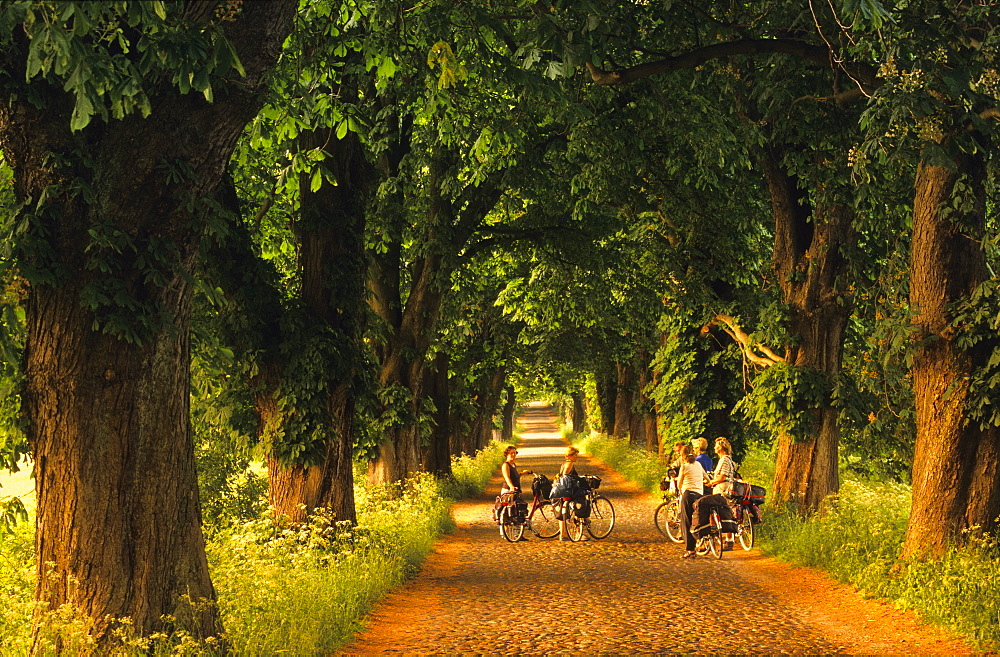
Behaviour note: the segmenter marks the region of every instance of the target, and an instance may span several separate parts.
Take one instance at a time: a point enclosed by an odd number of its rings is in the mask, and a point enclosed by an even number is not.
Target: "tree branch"
[[[754,342],[750,337],[739,325],[735,318],[721,313],[716,315],[702,330],[706,332],[713,325],[721,323],[724,331],[737,342],[748,359],[758,365],[765,368],[780,363],[785,362],[785,358],[777,354],[767,346]],[[759,355],[755,350],[761,352]]]
[[[615,71],[604,71],[588,61],[586,65],[595,84],[605,86],[624,85],[643,78],[684,69],[693,68],[717,58],[740,55],[785,54],[801,58],[825,66],[832,66],[835,62],[829,48],[825,46],[815,46],[796,39],[742,39],[742,40],[720,43],[707,46],[676,56]],[[875,68],[869,65],[857,63],[841,64],[855,78],[869,85],[875,86],[877,77]]]

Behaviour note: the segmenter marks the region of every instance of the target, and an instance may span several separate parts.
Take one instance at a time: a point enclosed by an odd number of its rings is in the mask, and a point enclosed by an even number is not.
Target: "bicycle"
[[[680,518],[681,512],[680,507],[682,498],[671,490],[667,490],[663,496],[663,501],[654,512],[654,523],[661,534],[673,542],[678,543],[685,542]]]
[[[737,527],[736,536],[744,550],[748,551],[754,547],[755,541],[755,525],[759,520],[759,511],[755,512],[752,507],[756,505],[750,493],[751,487],[747,485],[742,496],[734,496],[731,506]]]
[[[546,498],[546,485],[551,491],[551,483],[545,475],[530,473],[534,476],[532,485],[533,497],[530,512],[519,493],[506,493],[497,497],[497,503],[494,509],[494,519],[499,525],[501,536],[509,542],[516,542],[521,539],[526,528],[530,529],[536,537],[543,539],[553,538],[559,534],[559,526],[552,501]]]
[[[566,519],[571,542],[577,542],[582,541],[584,530],[595,540],[605,539],[612,532],[615,522],[616,516],[613,505],[605,496],[596,493],[603,479],[595,475],[580,476],[581,483],[586,490],[583,501],[574,501],[574,497],[563,497],[552,502],[559,504],[558,509],[562,517]],[[585,515],[581,516],[580,511],[589,510]]]
[[[748,551],[753,548],[755,542],[754,515],[750,507],[752,503],[748,497],[742,497],[731,501],[730,508],[732,512],[735,527],[733,544],[737,539],[744,551]],[[717,559],[722,559],[723,546],[722,531],[722,522],[717,510],[713,509],[710,513],[708,535],[698,538],[695,553],[702,557],[710,551]]]
[[[721,559],[723,550],[722,529],[722,522],[718,512],[715,508],[710,513],[707,534],[697,538],[696,542],[695,553],[699,556],[704,556],[711,552],[716,559]]]

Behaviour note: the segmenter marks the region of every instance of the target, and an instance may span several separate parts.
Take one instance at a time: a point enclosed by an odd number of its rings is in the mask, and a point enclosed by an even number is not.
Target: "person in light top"
[[[685,538],[686,550],[681,558],[694,558],[696,540],[694,535],[691,531],[693,509],[696,501],[703,496],[704,486],[708,479],[707,473],[697,460],[690,446],[685,444],[680,450],[681,461],[678,467],[677,485],[681,496],[680,503],[680,516],[682,532]]]

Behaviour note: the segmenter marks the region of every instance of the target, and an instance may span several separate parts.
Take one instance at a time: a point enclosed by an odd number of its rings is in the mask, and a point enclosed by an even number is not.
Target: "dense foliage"
[[[396,492],[374,506],[412,503],[397,483],[430,471],[445,480],[500,431],[509,437],[515,403],[533,395],[565,398],[573,422],[616,437],[608,453],[642,449],[634,469],[646,484],[656,457],[680,439],[730,436],[738,455],[772,454],[776,496],[808,515],[855,473],[905,485],[911,479],[942,490],[910,520],[902,554],[937,553],[995,527],[1000,511],[1000,411],[993,402],[1000,379],[996,150],[1000,117],[1000,10],[986,1],[837,1],[824,4],[703,2],[311,0],[171,2],[0,2],[0,289],[0,460],[9,468],[55,463],[38,487],[79,480],[99,503],[140,500],[128,516],[179,510],[192,545],[157,567],[162,575],[189,558],[200,564],[198,530],[207,527],[215,559],[240,544],[261,549],[246,558],[288,578],[299,557],[318,569],[380,539],[360,530],[373,506],[356,477]],[[65,565],[89,562],[57,522],[42,520],[37,529]],[[68,487],[62,496],[44,495],[40,518],[78,513],[85,494]],[[21,499],[0,497],[0,527],[23,538]],[[179,484],[161,498],[129,490],[154,477]],[[162,632],[166,607],[139,621],[138,638]],[[180,463],[132,452],[169,444]],[[152,535],[134,527],[109,554],[133,554],[129,539]],[[113,644],[115,628],[98,621],[94,641]],[[236,571],[218,567],[215,576],[244,586]],[[83,444],[95,436],[115,447],[105,452]],[[95,468],[90,460],[111,452],[121,457]],[[113,486],[100,477],[120,466]],[[53,584],[53,601],[71,590]],[[213,589],[206,571],[197,586]]]

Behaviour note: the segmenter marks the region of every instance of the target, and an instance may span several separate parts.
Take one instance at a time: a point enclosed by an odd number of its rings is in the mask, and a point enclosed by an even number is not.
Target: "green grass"
[[[992,652],[1000,649],[1000,552],[995,536],[972,540],[967,547],[951,549],[942,559],[901,561],[900,557],[912,497],[909,485],[864,480],[843,472],[840,494],[828,499],[819,513],[804,518],[791,511],[775,512],[771,505],[764,505],[764,523],[758,527],[761,551],[781,560],[825,570],[840,581],[854,584],[864,595],[887,598],[900,608],[915,609],[931,622],[967,637],[976,648]],[[572,437],[581,451],[597,456],[629,479],[658,494],[655,486],[666,467],[658,465],[656,455],[629,446],[625,440],[596,435]],[[744,479],[769,487],[773,478],[774,456],[765,449],[750,452],[739,466]]]

